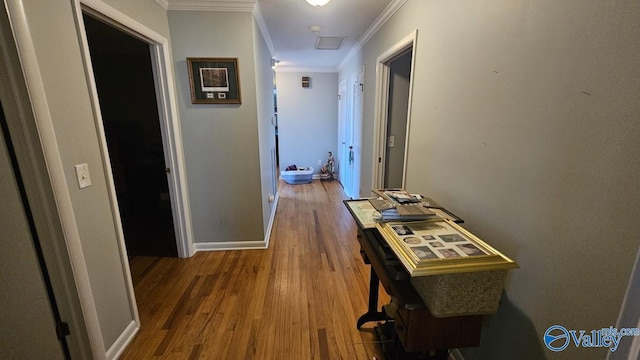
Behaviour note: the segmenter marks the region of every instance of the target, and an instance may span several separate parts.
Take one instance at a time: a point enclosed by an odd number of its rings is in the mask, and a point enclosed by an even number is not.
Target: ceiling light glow
[[[308,3],[314,6],[322,6],[327,4],[330,0],[306,0]]]

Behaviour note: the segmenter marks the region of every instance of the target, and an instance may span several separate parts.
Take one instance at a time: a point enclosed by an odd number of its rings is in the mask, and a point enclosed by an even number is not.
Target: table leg
[[[376,273],[372,267],[371,267],[369,296],[368,309],[367,313],[363,314],[357,321],[357,329],[359,330],[364,323],[372,321],[379,321],[387,319],[386,312],[377,310],[378,299],[379,283],[379,279]]]

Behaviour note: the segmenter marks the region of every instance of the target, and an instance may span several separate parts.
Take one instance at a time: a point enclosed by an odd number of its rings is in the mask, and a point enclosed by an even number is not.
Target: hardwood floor
[[[365,324],[361,332],[356,329],[356,321],[367,309],[370,267],[364,264],[359,252],[355,223],[342,202],[345,196],[339,183],[315,181],[311,184],[295,185],[280,184],[278,208],[273,226],[269,249],[195,253],[190,259],[142,257],[132,259],[131,268],[141,321],[141,329],[120,359],[360,359],[383,358],[381,348],[373,332],[373,323]],[[380,304],[388,302],[389,296],[381,289]]]

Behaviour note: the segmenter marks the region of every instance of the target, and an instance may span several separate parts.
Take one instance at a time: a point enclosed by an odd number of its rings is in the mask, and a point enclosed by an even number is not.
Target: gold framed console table
[[[399,257],[399,251],[385,232],[385,226],[371,220],[371,212],[366,199],[344,200],[358,227],[357,239],[361,248],[361,254],[365,263],[371,265],[368,309],[358,320],[356,325],[359,330],[366,322],[377,321],[380,329],[383,323],[386,329],[392,328],[392,335],[386,336],[394,341],[389,351],[385,350],[387,357],[393,359],[414,359],[420,354],[421,358],[438,359],[447,359],[448,349],[479,346],[483,318],[485,314],[494,312],[492,306],[478,309],[466,307],[462,311],[457,308],[451,309],[451,304],[458,304],[459,300],[448,301],[451,293],[446,291],[450,276],[454,276],[454,282],[459,281],[456,274],[443,274],[445,287],[439,277],[425,275],[424,268],[412,274],[409,262]],[[496,272],[506,276],[506,269],[518,267],[513,261],[505,257],[507,261],[500,266],[493,266],[490,271],[478,271],[484,269],[472,268],[475,277],[482,276]],[[382,309],[378,309],[378,292],[380,283],[393,300]],[[482,250],[486,252],[486,258],[495,260],[497,251],[481,241]],[[455,223],[463,223],[462,219],[455,216]],[[455,267],[465,269],[457,262],[453,261]],[[482,262],[477,259],[471,259],[477,265]],[[438,294],[440,288],[445,288],[444,294]],[[498,282],[504,281],[504,277],[498,277]],[[501,294],[502,282],[498,286]],[[466,240],[480,240],[474,237]],[[423,287],[424,279],[429,279]],[[384,335],[379,328],[379,336]],[[479,280],[472,277],[471,282]],[[429,305],[437,311],[432,311]],[[443,295],[448,298],[442,300]]]

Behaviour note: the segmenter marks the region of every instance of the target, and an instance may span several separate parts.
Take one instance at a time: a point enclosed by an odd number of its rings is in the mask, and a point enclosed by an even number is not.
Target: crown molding
[[[257,0],[246,0],[234,1],[214,0],[154,0],[167,10],[198,11],[241,11],[252,12],[257,3]]]
[[[281,72],[284,73],[298,72],[301,73],[336,73],[339,71],[335,68],[325,68],[303,67],[296,67],[277,66],[273,69],[277,73]]]
[[[353,57],[359,52],[362,48],[384,25],[406,2],[408,0],[393,0],[385,9],[364,34],[352,48],[338,66],[338,70],[342,69],[349,61]]]
[[[275,54],[275,48],[271,36],[269,32],[265,21],[262,15],[260,7],[257,1],[253,9],[253,15],[257,25],[264,38],[266,44],[270,51],[271,55]]]
[[[167,10],[168,8],[168,0],[155,0],[155,2],[159,4],[163,9]]]

